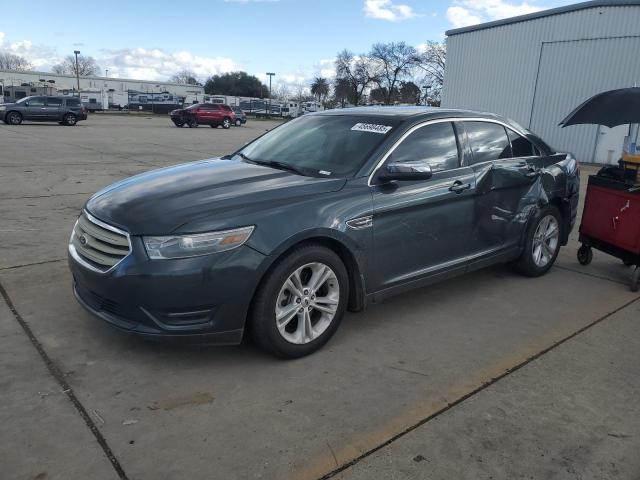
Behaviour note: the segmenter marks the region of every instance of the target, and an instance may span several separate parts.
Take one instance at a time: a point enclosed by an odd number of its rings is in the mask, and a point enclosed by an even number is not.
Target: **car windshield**
[[[29,100],[32,97],[25,97],[20,99],[15,102],[16,104],[20,104],[25,102]]]
[[[313,175],[326,176],[350,176],[356,173],[376,147],[378,147],[393,128],[398,124],[398,120],[391,117],[385,118],[366,116],[340,115],[309,115],[289,122],[264,135],[238,152],[245,161],[276,164]]]
[[[199,104],[194,104],[186,108],[186,110],[191,110],[196,108],[200,106]]]

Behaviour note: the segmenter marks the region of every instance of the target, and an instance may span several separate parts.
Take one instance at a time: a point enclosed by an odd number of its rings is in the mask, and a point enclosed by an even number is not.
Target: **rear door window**
[[[464,122],[464,125],[472,152],[472,164],[476,164],[500,159],[511,158],[512,156],[510,143],[505,129],[502,125],[495,123],[479,121],[473,121],[469,122]]]

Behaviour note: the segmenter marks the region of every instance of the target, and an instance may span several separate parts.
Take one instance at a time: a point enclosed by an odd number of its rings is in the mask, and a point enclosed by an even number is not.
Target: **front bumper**
[[[149,260],[140,237],[131,237],[132,252],[111,271],[103,273],[88,269],[69,254],[69,266],[72,273],[74,294],[81,305],[91,313],[118,329],[142,335],[202,340],[208,343],[225,344],[236,344],[241,341],[246,317],[249,305],[262,273],[261,268],[266,257],[246,245],[230,251],[193,258],[169,260]]]

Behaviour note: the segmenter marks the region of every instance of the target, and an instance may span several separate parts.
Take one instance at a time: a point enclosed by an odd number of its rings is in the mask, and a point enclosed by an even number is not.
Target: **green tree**
[[[320,77],[316,77],[312,83],[310,89],[312,94],[317,98],[318,102],[322,102],[328,96],[330,87],[327,79]]]
[[[418,105],[420,104],[421,93],[421,89],[415,83],[410,81],[402,82],[400,84],[399,96],[400,102]]]
[[[258,97],[263,98],[268,96],[268,87],[261,82],[257,77],[250,75],[242,71],[236,71],[213,76],[205,82],[205,93],[210,94],[252,97]]]

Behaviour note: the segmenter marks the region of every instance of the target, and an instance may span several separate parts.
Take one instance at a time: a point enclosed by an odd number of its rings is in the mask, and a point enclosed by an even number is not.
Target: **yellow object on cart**
[[[623,152],[622,159],[626,164],[629,169],[635,167],[636,171],[636,182],[640,184],[640,154],[629,154]],[[634,164],[633,165],[628,164]]]

